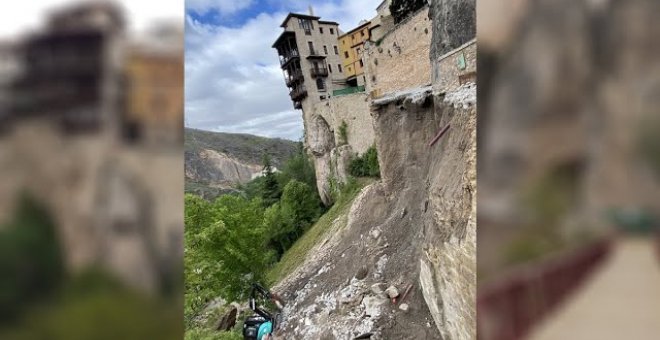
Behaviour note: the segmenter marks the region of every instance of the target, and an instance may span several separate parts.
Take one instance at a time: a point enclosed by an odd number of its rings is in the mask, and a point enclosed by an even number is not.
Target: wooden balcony
[[[296,87],[292,90],[291,90],[289,94],[292,100],[295,102],[301,101],[303,99],[307,96],[307,91],[305,86],[301,84],[301,86]]]
[[[291,87],[296,84],[302,81],[303,79],[303,75],[301,70],[294,70],[289,76],[285,77],[285,82],[288,87]]]
[[[315,78],[318,77],[327,77],[328,75],[328,69],[325,67],[311,67],[310,70],[311,76]]]

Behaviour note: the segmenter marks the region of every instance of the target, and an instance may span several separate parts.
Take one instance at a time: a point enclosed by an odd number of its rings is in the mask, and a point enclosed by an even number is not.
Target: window
[[[308,41],[308,45],[310,53],[310,54],[314,55],[312,54],[316,54],[314,52],[314,48],[313,43],[314,42]]]
[[[339,54],[338,49],[338,48],[335,44],[334,49],[334,51],[337,56]]]
[[[349,55],[347,51],[345,51],[344,54],[345,58],[347,58],[348,60],[349,56]]]
[[[298,21],[299,23],[299,27],[304,29],[306,35],[311,35],[311,31],[313,28],[313,26],[310,20],[299,18]]]
[[[325,82],[323,78],[319,77],[320,78],[316,78],[316,83],[318,91],[319,90],[325,90]]]
[[[329,74],[330,73],[332,73],[332,69],[331,65],[328,65]]]
[[[346,43],[346,40],[342,40],[342,42],[345,46]]]
[[[365,34],[364,31],[361,31],[361,35],[363,38]]]
[[[360,67],[363,67],[363,60],[361,60],[359,61]]]
[[[332,28],[328,29],[330,30],[330,34],[333,35],[334,33],[334,29]]]
[[[339,72],[343,72],[342,69],[341,65],[340,64],[336,65],[338,66],[338,70]]]
[[[319,27],[319,30],[320,34],[323,34],[323,28],[321,27]]]
[[[325,44],[323,47],[324,50],[324,54],[327,55],[328,55],[328,52],[327,47]]]

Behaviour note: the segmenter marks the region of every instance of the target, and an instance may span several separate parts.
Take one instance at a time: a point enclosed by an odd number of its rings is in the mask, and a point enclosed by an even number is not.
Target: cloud
[[[270,28],[277,27],[284,14],[279,14],[261,14],[249,20],[240,28],[205,25],[187,15],[186,22],[186,59],[185,63],[186,121],[188,126],[210,130],[256,133],[262,135],[275,135],[291,139],[298,139],[302,126],[301,111],[294,111],[286,89],[276,53],[270,46],[280,32]],[[278,124],[265,125],[260,122],[273,121],[273,117],[285,118],[281,112],[289,112],[284,121],[290,126],[292,121],[298,120],[298,127],[284,131],[272,131]],[[256,129],[259,125],[263,129]]]
[[[238,12],[249,7],[255,3],[255,0],[185,0],[185,6],[187,10],[191,10],[202,15],[209,12],[209,11],[216,10],[223,16],[230,15]]]
[[[46,17],[51,11],[80,2],[76,0],[60,1],[62,0],[40,0],[38,1],[16,1],[11,3],[11,9],[7,8],[4,12],[5,14],[0,22],[0,37],[5,38],[25,33],[26,30],[33,30],[37,29],[45,23]],[[181,1],[177,0],[169,0],[159,1],[155,7],[151,1],[141,1],[121,0],[116,2],[124,9],[129,20],[130,28],[137,30],[142,30],[148,27],[155,20],[168,19],[183,20],[183,7]]]
[[[185,75],[186,103],[185,110],[187,126],[206,130],[245,133],[298,140],[303,134],[302,111],[294,110],[285,85],[276,52],[271,46],[282,30],[279,26],[289,11],[307,13],[307,5],[299,1],[287,0],[262,0],[270,3],[260,4],[272,12],[258,14],[237,27],[229,27],[201,22],[190,15],[186,15],[186,48]],[[354,1],[343,0],[334,2],[322,1],[313,1],[314,13],[326,20],[338,21],[346,32],[356,26],[359,21],[375,16],[375,9],[381,0]]]

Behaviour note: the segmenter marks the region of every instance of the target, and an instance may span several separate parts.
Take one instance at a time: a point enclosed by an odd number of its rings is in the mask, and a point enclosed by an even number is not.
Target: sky
[[[313,6],[314,14],[324,20],[339,22],[342,31],[348,31],[357,25],[360,20],[373,18],[376,14],[376,8],[382,0],[208,0],[187,0],[185,7],[185,42],[186,46],[185,69],[185,126],[212,131],[254,134],[269,137],[277,137],[299,141],[303,134],[302,111],[293,109],[279,64],[276,50],[270,47],[283,30],[280,25],[288,12],[308,13],[308,6]]]
[[[135,0],[118,0],[119,4],[127,11],[131,31],[142,31],[156,20],[181,20],[185,25],[185,126],[212,131],[242,133],[299,140],[303,134],[302,111],[294,110],[286,89],[276,51],[270,47],[282,30],[280,25],[288,12],[308,13],[309,5],[313,7],[315,14],[325,20],[339,22],[342,30],[347,31],[357,26],[360,20],[373,18],[376,14],[375,9],[383,0],[186,0],[161,0],[157,1]],[[12,40],[23,34],[41,27],[48,12],[75,1],[51,0],[25,0],[11,2],[11,11],[5,9],[0,16],[0,40]]]
[[[81,1],[63,0],[24,0],[22,1],[14,1],[4,4],[2,12],[0,12],[0,39],[13,39],[17,36],[39,28],[43,25],[47,13],[53,9],[57,9],[64,5],[75,3]],[[146,29],[155,21],[165,20],[170,21],[175,20],[183,20],[184,16],[184,5],[183,0],[162,0],[158,1],[132,0],[117,0],[116,2],[125,9],[130,23],[129,30],[142,31]],[[156,7],[153,3],[157,3]]]

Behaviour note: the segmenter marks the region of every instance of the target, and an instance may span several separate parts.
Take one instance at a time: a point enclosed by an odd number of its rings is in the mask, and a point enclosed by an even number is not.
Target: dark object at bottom
[[[258,316],[249,316],[245,321],[243,327],[243,333],[244,339],[249,340],[256,340],[257,338],[259,327],[264,323],[268,321],[264,317]]]
[[[373,334],[374,333],[367,333],[360,335],[354,338],[354,340],[363,339],[370,339]]]

